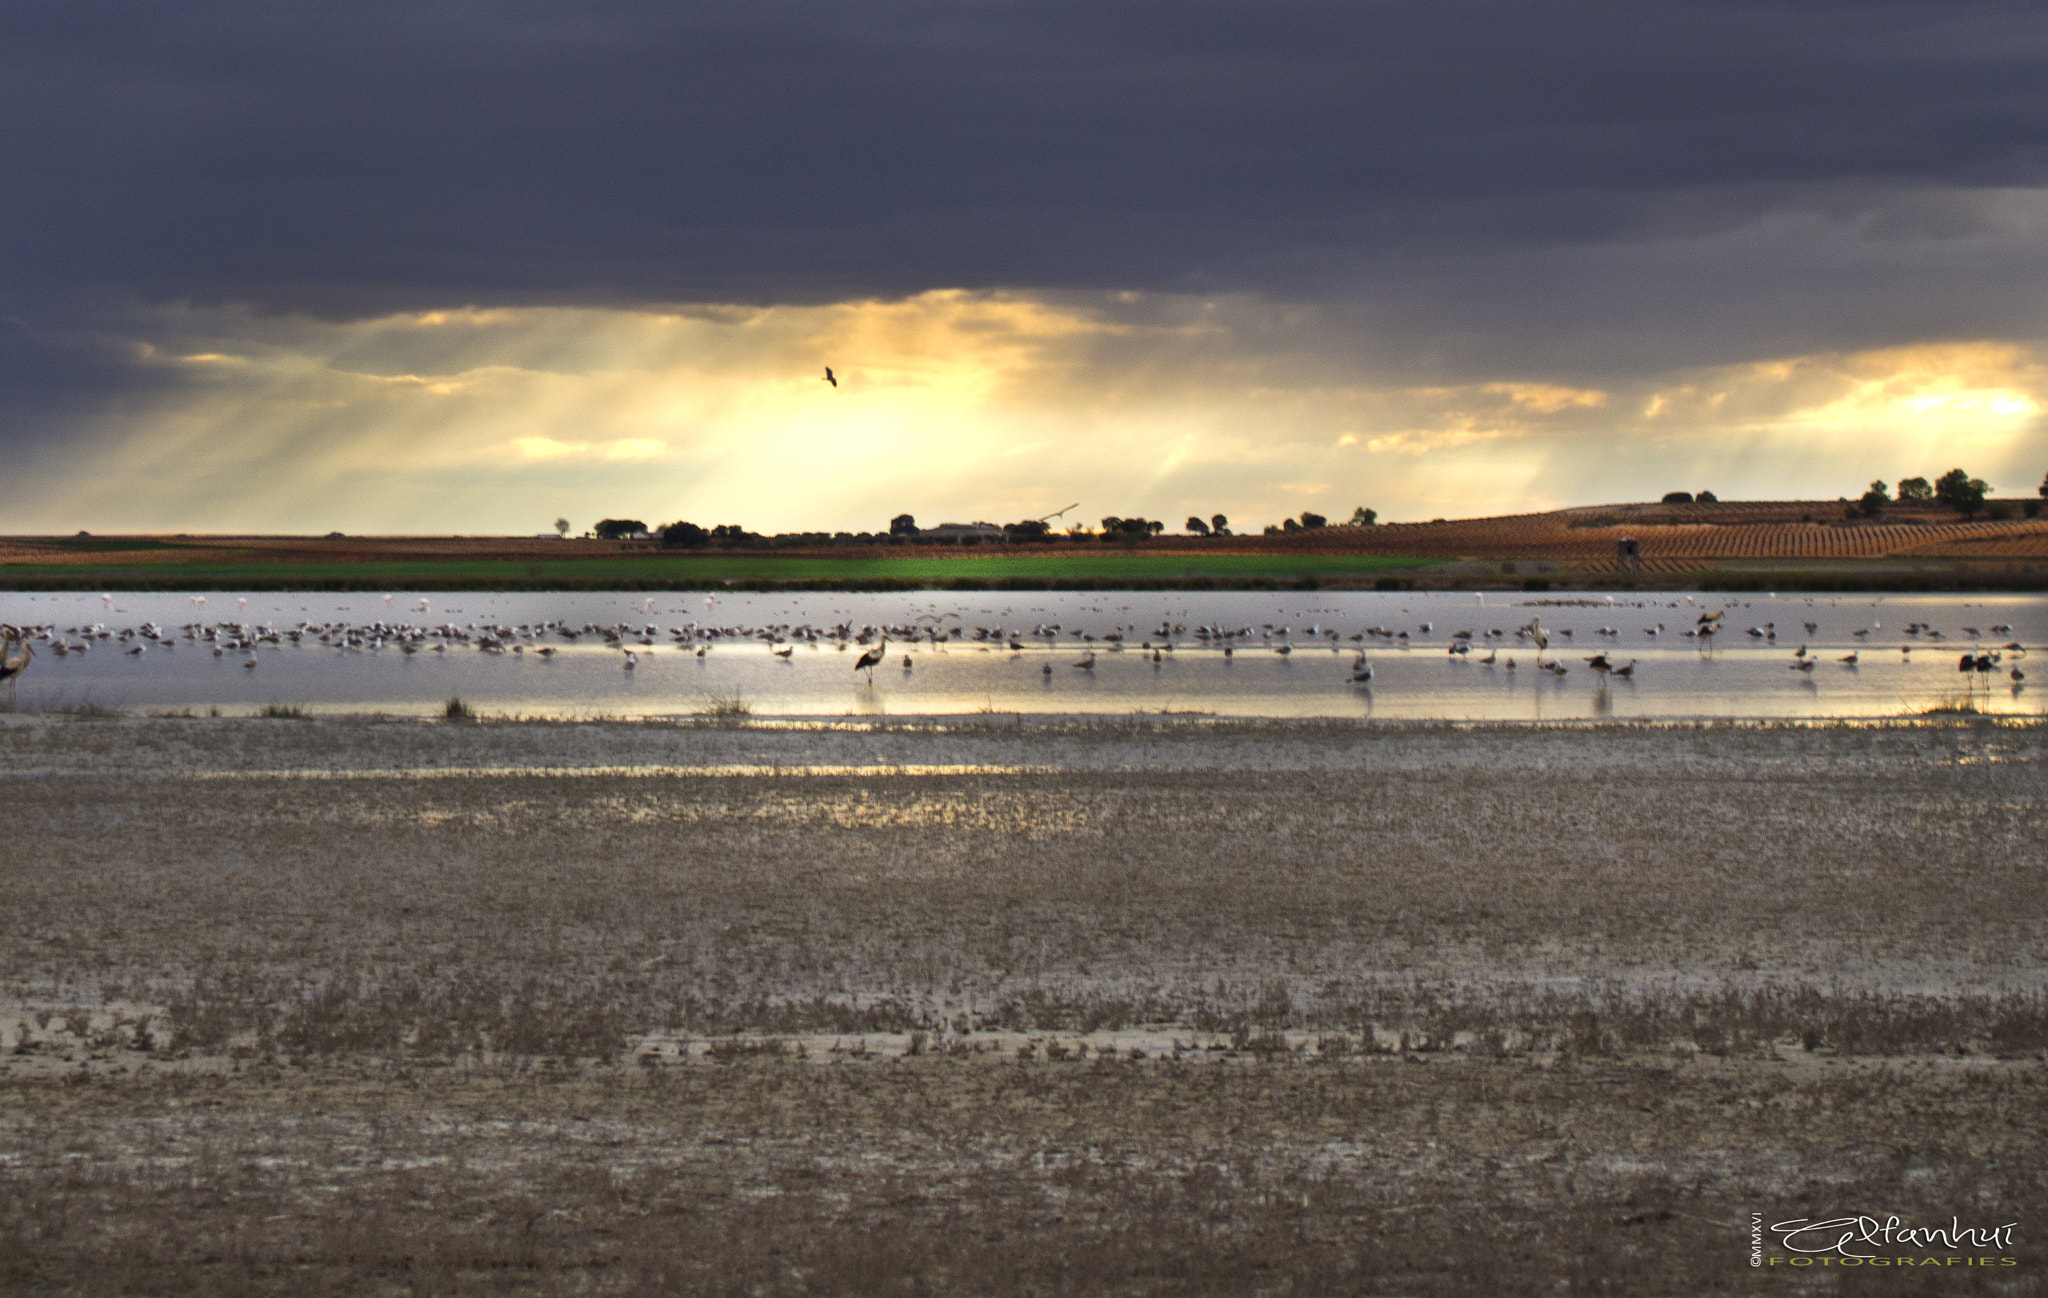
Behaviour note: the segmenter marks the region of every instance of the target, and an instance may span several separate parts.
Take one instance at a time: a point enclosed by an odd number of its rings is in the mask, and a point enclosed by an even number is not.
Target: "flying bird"
[[[822,380],[825,381],[836,389],[838,385],[836,378],[831,367],[827,366]]]

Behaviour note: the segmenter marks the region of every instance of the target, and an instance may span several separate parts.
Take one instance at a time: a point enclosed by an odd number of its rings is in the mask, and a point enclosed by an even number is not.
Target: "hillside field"
[[[1160,537],[1133,543],[1065,539],[1006,546],[854,545],[675,551],[651,543],[524,537],[412,537],[100,536],[0,538],[0,589],[310,589],[699,588],[715,585],[857,587],[976,586],[1261,585],[1307,581],[1328,587],[1558,585],[1917,584],[2032,588],[2048,583],[2048,518],[2027,515],[2028,501],[2001,502],[1974,520],[1937,508],[1897,509],[1877,518],[1847,518],[1842,502],[1791,501],[1591,506],[1536,514],[1322,529],[1274,536]],[[1618,557],[1624,538],[1636,540],[1640,558],[1629,564]]]

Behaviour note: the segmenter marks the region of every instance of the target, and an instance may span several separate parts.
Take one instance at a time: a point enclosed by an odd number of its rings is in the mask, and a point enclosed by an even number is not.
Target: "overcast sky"
[[[517,3],[43,0],[0,8],[0,376],[0,530],[544,531],[557,515],[865,530],[893,515],[1007,521],[1082,502],[1082,516],[1228,514],[1245,525],[1369,504],[1389,519],[1508,512],[1711,488],[1726,497],[1833,497],[1960,463],[2008,494],[2032,494],[2048,466],[2048,19],[2039,4],[1623,3],[1104,3]]]

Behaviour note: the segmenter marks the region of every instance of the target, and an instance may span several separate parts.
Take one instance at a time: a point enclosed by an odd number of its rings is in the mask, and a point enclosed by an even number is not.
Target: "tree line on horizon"
[[[1879,516],[1895,505],[1915,506],[1940,505],[1973,519],[1980,511],[1995,519],[2010,516],[2011,507],[2003,502],[1988,502],[1991,485],[1957,466],[1932,481],[1920,476],[1899,480],[1895,496],[1883,480],[1874,480],[1860,498],[1853,502],[1845,501],[1845,515],[1850,518]],[[2022,510],[2028,518],[2038,517],[2042,507],[2040,499],[2022,502]],[[2044,476],[2038,495],[2048,499],[2048,476]]]
[[[665,548],[789,548],[838,545],[960,544],[1056,542],[1132,542],[1163,536],[1168,526],[1161,520],[1110,515],[1101,519],[1099,531],[1079,522],[1058,533],[1043,519],[1021,521],[990,528],[986,535],[932,536],[919,527],[914,516],[905,512],[892,518],[887,532],[798,532],[767,535],[751,531],[736,523],[706,527],[684,519],[650,528],[642,519],[603,518],[586,535],[601,540],[658,539]],[[1184,526],[1187,536],[1213,538],[1234,536],[1228,517],[1219,512],[1206,519],[1190,515]],[[1266,536],[1316,530],[1329,525],[1325,516],[1306,510],[1299,516],[1262,528]],[[1377,511],[1361,506],[1353,512],[1348,525],[1371,526],[1377,524]],[[558,518],[555,531],[566,537],[570,524]]]
[[[588,535],[604,541],[639,537],[658,538],[666,548],[790,548],[847,545],[958,544],[1055,542],[1134,542],[1163,536],[1166,523],[1141,517],[1104,516],[1097,530],[1077,522],[1059,533],[1043,519],[1025,520],[990,529],[986,536],[931,537],[907,511],[892,518],[886,532],[800,532],[765,535],[732,523],[707,527],[681,520],[650,528],[642,520],[609,518],[599,521]],[[1856,501],[1843,500],[1847,517],[1876,517],[1894,506],[1945,506],[1970,519],[1981,512],[1995,518],[2010,516],[2009,504],[1989,501],[1990,485],[1957,467],[1932,480],[1917,476],[1900,480],[1895,491],[1879,479]],[[1305,510],[1299,515],[1261,528],[1266,537],[1319,530],[1330,525],[1326,516]],[[1228,517],[1219,512],[1206,519],[1193,514],[1184,521],[1184,535],[1201,538],[1234,537]],[[1662,503],[1718,503],[1715,492],[1705,491],[1665,493]],[[1377,511],[1360,505],[1345,524],[1365,528],[1378,524]],[[2021,504],[2027,518],[2038,517],[2043,502],[2031,499]],[[571,527],[566,519],[557,519],[554,530],[566,537]],[[2048,499],[2048,477],[2044,477],[2038,495]]]

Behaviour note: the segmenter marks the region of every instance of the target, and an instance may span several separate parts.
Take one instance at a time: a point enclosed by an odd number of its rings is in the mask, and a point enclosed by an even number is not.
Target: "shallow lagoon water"
[[[19,706],[246,712],[277,703],[317,712],[434,714],[454,695],[484,713],[555,717],[688,715],[737,698],[756,716],[1187,713],[1223,716],[1483,720],[1900,717],[1970,696],[1983,712],[2038,716],[2045,695],[2007,675],[2029,661],[2011,651],[1989,676],[1956,670],[1964,648],[2048,642],[2048,599],[2033,595],[1724,595],[1418,592],[956,592],[753,594],[725,592],[569,592],[215,593],[202,606],[184,593],[0,593],[0,623],[119,630],[151,621],[174,634],[178,647],[129,656],[116,640],[96,640],[90,653],[58,657],[44,644],[15,691]],[[217,656],[178,628],[229,621],[285,629],[309,623],[484,627],[553,622],[659,628],[629,672],[620,649],[593,638],[527,637],[519,654],[451,644],[445,652],[331,648],[312,639]],[[963,628],[940,644],[894,642],[871,680],[852,668],[862,646],[798,641],[787,661],[744,632],[755,627],[840,625]],[[1537,649],[1514,631],[1540,616],[1566,676],[1536,670]],[[1192,634],[1197,625],[1252,629],[1227,657]],[[669,629],[726,628],[703,657],[671,643]],[[1637,660],[1633,680],[1602,678],[1584,660],[1604,651],[1618,664]],[[1722,633],[1706,641],[1684,638],[1702,612],[1725,608]],[[1350,683],[1351,664],[1362,647],[1375,670],[1369,687]],[[977,628],[1003,629],[1026,647],[974,640]],[[1474,632],[1472,653],[1460,659],[1447,652],[1458,630]],[[1407,642],[1349,638],[1370,628],[1407,633]],[[1822,660],[1812,672],[1791,670],[1801,644]],[[1154,658],[1138,644],[1173,645]],[[1941,635],[1905,635],[1918,622]],[[1775,640],[1745,633],[1772,624]],[[1094,669],[1075,666],[1092,648]],[[1057,624],[1057,638],[1032,634]]]

